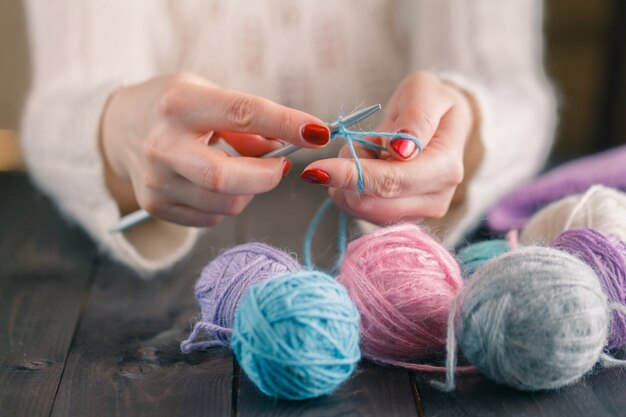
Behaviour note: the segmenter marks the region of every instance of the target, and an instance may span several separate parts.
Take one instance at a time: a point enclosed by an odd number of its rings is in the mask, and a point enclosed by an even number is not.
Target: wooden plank
[[[458,377],[458,389],[452,393],[446,393],[436,390],[427,382],[431,377],[424,375],[416,375],[419,393],[423,402],[426,415],[430,417],[502,417],[513,416],[517,417],[554,416],[599,416],[614,417],[623,416],[626,408],[626,370],[613,368],[597,371],[577,384],[554,391],[537,392],[533,393],[523,392],[493,383],[480,375],[469,375]]]
[[[343,385],[331,395],[307,401],[294,401],[276,400],[269,398],[260,392],[245,375],[240,376],[237,416],[276,417],[308,416],[312,417],[323,416],[327,417],[352,416],[416,416],[416,410],[415,399],[411,393],[409,376],[407,372],[389,367],[381,367],[365,360],[347,383]]]
[[[24,174],[0,174],[0,218],[2,222],[0,229],[0,416],[48,416],[60,381],[67,355],[80,313],[80,307],[88,286],[96,248],[80,230],[67,224],[48,200],[34,189]]]
[[[52,416],[171,416],[175,415],[220,417],[231,415],[232,356],[227,349],[218,348],[187,355],[182,354],[179,349],[180,342],[187,337],[193,323],[200,316],[193,292],[194,284],[203,265],[218,251],[234,244],[234,223],[227,221],[212,230],[200,243],[196,252],[179,267],[150,281],[141,280],[129,270],[106,261],[98,273],[71,351],[53,410]]]
[[[379,366],[366,362],[361,364],[356,373],[332,395],[314,400],[295,402],[274,400],[262,394],[242,372],[240,376],[237,397],[237,416],[346,416],[416,416],[416,399],[413,394],[408,373],[403,370]],[[294,166],[293,172],[274,193],[258,197],[247,212],[246,226],[247,234],[241,237],[244,241],[259,240],[298,254],[299,259],[302,259],[303,236],[310,220],[321,203],[326,197],[326,188],[301,183],[298,176],[304,166]],[[315,254],[319,255],[318,262],[325,267],[332,265],[336,253],[337,217],[336,213],[332,213],[322,223],[313,245]]]

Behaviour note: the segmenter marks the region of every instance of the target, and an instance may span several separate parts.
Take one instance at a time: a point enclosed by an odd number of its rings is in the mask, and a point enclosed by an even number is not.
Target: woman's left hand
[[[349,214],[379,224],[385,224],[425,218],[441,218],[447,213],[451,205],[462,201],[467,177],[477,167],[482,156],[482,144],[477,134],[477,113],[473,100],[456,86],[446,83],[430,73],[417,72],[408,76],[399,86],[388,103],[386,118],[376,131],[383,131],[408,133],[419,138],[423,145],[422,154],[411,140],[403,139],[388,139],[376,137],[370,140],[385,147],[387,152],[376,152],[355,144],[362,166],[365,191],[360,195],[358,191],[358,178],[355,165],[346,144],[337,158],[314,161],[300,175],[304,181],[328,186],[330,196],[339,207]]]

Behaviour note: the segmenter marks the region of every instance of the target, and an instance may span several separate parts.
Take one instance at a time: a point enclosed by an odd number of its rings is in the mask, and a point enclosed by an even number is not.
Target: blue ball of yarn
[[[476,271],[477,269],[490,260],[506,252],[510,251],[510,244],[507,240],[501,239],[495,239],[476,243],[466,246],[457,253],[457,259],[459,263],[463,277],[468,278],[472,276]]]
[[[591,369],[598,360],[607,341],[610,312],[606,296],[596,273],[587,265],[572,255],[551,248],[527,247],[503,255],[484,265],[468,283],[461,300],[456,331],[460,346],[468,360],[477,366],[487,376],[497,382],[528,391],[558,388],[575,382]]]
[[[352,374],[360,358],[359,341],[359,314],[344,288],[328,275],[314,271],[300,271],[273,278],[250,287],[237,310],[232,336],[231,346],[241,367],[262,392],[270,396],[295,400],[307,399],[331,393]]]

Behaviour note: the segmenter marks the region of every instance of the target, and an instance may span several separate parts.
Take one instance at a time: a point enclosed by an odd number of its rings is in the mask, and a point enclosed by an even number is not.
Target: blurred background
[[[556,86],[561,98],[561,119],[553,160],[562,161],[626,143],[626,0],[546,0],[546,13],[545,32],[547,41],[546,62],[548,73]],[[18,136],[19,119],[29,80],[29,67],[23,5],[20,0],[0,0],[0,165],[6,169],[19,166],[19,155],[15,143]]]

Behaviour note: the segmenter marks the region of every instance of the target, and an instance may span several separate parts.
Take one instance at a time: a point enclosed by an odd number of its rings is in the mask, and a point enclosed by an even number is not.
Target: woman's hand
[[[346,145],[341,151],[338,158],[317,161],[309,165],[301,175],[303,180],[328,186],[330,196],[339,207],[351,215],[381,224],[426,218],[441,218],[447,213],[451,205],[462,201],[467,179],[479,165],[483,151],[478,132],[477,109],[471,98],[455,86],[444,82],[432,74],[421,72],[416,72],[407,77],[396,90],[389,102],[385,120],[376,130],[408,133],[420,139],[425,148],[419,156],[417,147],[411,140],[374,138],[373,141],[386,147],[388,151],[380,154],[355,144],[362,165],[365,190],[363,194],[358,194],[358,179],[355,166]]]
[[[317,148],[328,143],[330,136],[328,129],[322,121],[305,113],[281,106],[266,99],[220,88],[202,78],[187,74],[176,74],[152,79],[144,83],[120,89],[111,96],[104,112],[101,127],[101,152],[105,161],[107,185],[123,212],[129,212],[141,206],[155,216],[171,222],[194,226],[211,226],[222,220],[225,215],[235,215],[242,211],[255,195],[274,189],[289,168],[291,163],[284,158],[259,159],[254,158],[280,146],[279,142],[269,138],[278,138],[302,147]],[[221,150],[209,145],[223,138],[243,156],[233,157]]]

